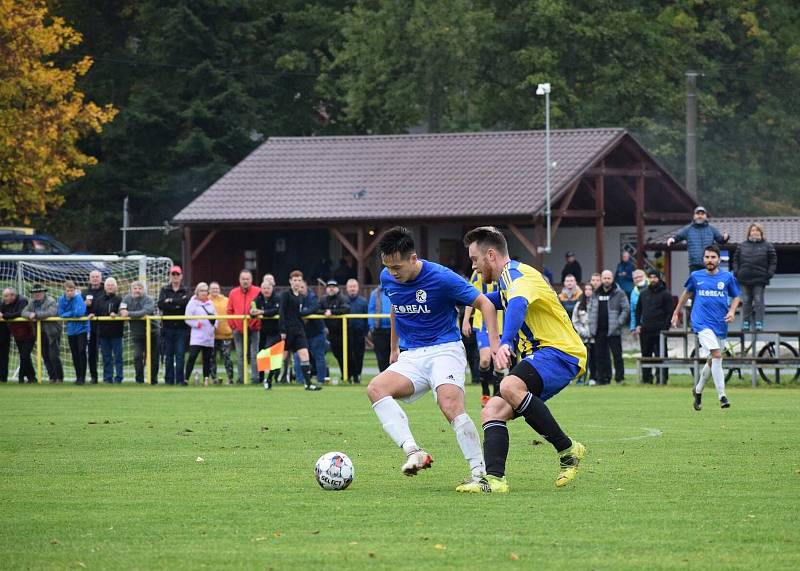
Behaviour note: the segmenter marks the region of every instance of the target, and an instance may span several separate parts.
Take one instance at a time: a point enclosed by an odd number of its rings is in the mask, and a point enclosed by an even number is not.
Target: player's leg
[[[574,441],[565,434],[544,401],[558,393],[579,373],[580,368],[576,363],[572,363],[566,354],[551,348],[545,348],[522,360],[501,383],[501,396],[514,410],[515,416],[522,416],[528,425],[545,438],[556,449],[560,462],[560,471],[556,480],[556,486],[560,487],[567,484],[576,477],[578,465],[587,452],[581,443]]]
[[[470,493],[492,492],[497,493],[506,493],[510,490],[505,477],[505,470],[509,447],[509,438],[507,426],[507,421],[514,417],[514,412],[510,405],[498,395],[491,398],[481,412],[481,419],[484,435],[483,449],[486,467],[486,485],[479,481],[466,482],[455,489],[459,492]]]
[[[406,453],[407,459],[401,469],[405,475],[413,476],[420,470],[429,468],[432,463],[432,457],[419,447],[410,429],[407,415],[395,400],[399,398],[410,400],[422,394],[427,389],[413,382],[412,378],[419,377],[419,369],[413,361],[407,357],[408,352],[404,352],[398,361],[372,379],[367,388],[367,395],[377,416],[385,431],[395,443],[399,447]]]
[[[466,412],[464,404],[464,391],[463,386],[449,383],[444,383],[436,386],[437,404],[455,432],[457,441],[468,464],[473,478],[482,478],[486,473],[484,459],[479,435],[473,420]]]
[[[482,392],[481,405],[485,406],[489,399],[490,395],[490,385],[493,384],[493,372],[492,367],[491,352],[488,341],[488,333],[479,330],[476,335],[479,349],[479,369],[480,381]]]
[[[312,376],[311,374],[310,357],[308,347],[308,342],[304,333],[295,338],[295,342],[296,353],[300,361],[300,367],[305,383],[305,390],[312,391],[317,391],[322,390],[322,386],[313,384],[311,381]]]
[[[727,398],[725,388],[725,377],[722,365],[722,354],[721,349],[711,350],[711,374],[718,396],[721,408],[729,408],[730,404]]]

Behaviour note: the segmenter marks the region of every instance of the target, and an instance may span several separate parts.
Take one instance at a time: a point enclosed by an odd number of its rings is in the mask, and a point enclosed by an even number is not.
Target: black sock
[[[286,382],[287,378],[288,371],[289,365],[289,360],[285,358],[282,369],[281,378],[280,377],[281,382]]]
[[[480,380],[482,391],[483,396],[489,396],[489,386],[492,381],[492,372],[491,368],[484,368],[479,369],[480,375]]]
[[[514,411],[520,416],[524,417],[526,423],[546,439],[559,453],[568,450],[572,445],[572,441],[564,433],[554,418],[546,405],[541,399],[529,392],[527,393],[519,407]]]
[[[504,377],[503,373],[495,371],[493,375],[493,396],[499,395],[500,391],[500,383]]]
[[[484,456],[487,474],[499,477],[503,477],[505,473],[506,460],[508,455],[509,445],[509,439],[508,430],[505,422],[498,420],[490,420],[483,424],[484,438]]]
[[[311,369],[309,361],[301,361],[301,366],[300,366],[306,386],[311,385]]]

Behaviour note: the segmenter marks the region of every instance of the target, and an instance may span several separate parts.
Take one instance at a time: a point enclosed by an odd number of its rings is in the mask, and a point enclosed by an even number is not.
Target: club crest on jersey
[[[425,303],[427,300],[427,294],[425,290],[420,289],[416,291],[416,299],[418,303]]]
[[[721,281],[717,283],[717,287],[720,291],[721,290],[725,289],[725,283]]]

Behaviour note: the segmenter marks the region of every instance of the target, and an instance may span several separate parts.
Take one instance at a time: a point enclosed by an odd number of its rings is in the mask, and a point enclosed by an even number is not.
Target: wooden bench
[[[723,366],[727,368],[739,368],[748,367],[754,370],[763,368],[776,369],[800,369],[800,358],[796,357],[786,358],[758,357],[743,357],[724,357]],[[687,366],[695,369],[694,375],[697,380],[701,366],[706,363],[708,359],[696,357],[637,357],[637,382],[641,382],[643,368],[667,369],[674,366]]]

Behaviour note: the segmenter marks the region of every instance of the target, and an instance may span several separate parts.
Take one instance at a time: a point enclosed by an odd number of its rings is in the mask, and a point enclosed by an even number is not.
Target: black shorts
[[[510,374],[519,377],[526,385],[529,392],[538,397],[540,397],[543,391],[543,382],[539,373],[531,363],[524,359],[522,359],[510,370]]]
[[[295,352],[301,349],[308,349],[308,342],[304,329],[291,329],[286,332],[285,347],[285,351]]]

